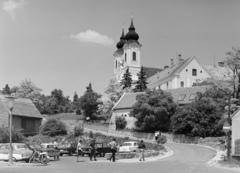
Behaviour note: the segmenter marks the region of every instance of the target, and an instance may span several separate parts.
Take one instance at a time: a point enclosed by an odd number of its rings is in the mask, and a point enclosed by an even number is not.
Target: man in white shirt
[[[79,158],[80,155],[82,158],[82,140],[80,139],[77,145],[77,162],[79,162]],[[83,159],[80,160],[82,163],[83,161]]]

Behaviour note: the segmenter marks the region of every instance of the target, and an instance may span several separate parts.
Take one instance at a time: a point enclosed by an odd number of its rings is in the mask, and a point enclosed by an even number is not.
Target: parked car
[[[96,156],[104,157],[106,153],[111,153],[111,149],[109,145],[107,144],[109,143],[95,143],[96,151]],[[91,148],[88,146],[84,147],[82,147],[82,156],[86,155],[90,156],[91,152]]]
[[[27,145],[23,143],[12,143],[13,151],[13,161],[24,161],[28,162],[29,161],[29,157],[32,155],[33,151],[29,149]],[[4,144],[1,144],[0,149],[0,160],[7,161],[9,160],[9,152],[10,144],[8,143]]]
[[[124,142],[121,146],[120,144],[119,151],[120,152],[136,152],[138,148],[138,143],[134,141],[130,141],[128,142]]]
[[[54,157],[54,159],[59,159],[60,153],[59,149],[53,144],[51,143],[42,143],[41,146],[46,149],[52,149],[52,153],[51,151],[48,156],[50,157]]]
[[[59,150],[57,150],[53,148],[45,148],[41,145],[37,144],[26,144],[29,148],[29,149],[33,150],[34,149],[41,153],[44,152],[46,152],[49,157],[55,157],[59,156]]]
[[[71,155],[76,153],[76,144],[72,143],[73,144],[67,143],[69,144],[63,144],[59,145],[58,150],[59,148],[60,154],[61,157],[63,154],[68,154],[70,157]]]

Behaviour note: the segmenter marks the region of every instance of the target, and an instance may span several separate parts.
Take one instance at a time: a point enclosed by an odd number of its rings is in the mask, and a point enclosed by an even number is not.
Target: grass
[[[240,166],[240,161],[236,159],[232,158],[228,159],[230,160],[222,160],[218,162],[221,166],[233,168],[239,168]]]
[[[85,117],[81,114],[82,115],[77,115],[74,113],[58,113],[60,114],[50,115],[49,114],[49,118],[53,118],[65,120],[84,120]],[[104,120],[106,119],[104,115],[97,115],[96,117],[95,115],[93,121],[96,120],[94,121],[99,120]]]

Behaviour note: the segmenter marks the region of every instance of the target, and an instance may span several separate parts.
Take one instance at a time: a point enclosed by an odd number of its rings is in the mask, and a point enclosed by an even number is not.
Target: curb
[[[11,163],[5,162],[7,163],[2,162],[2,164],[0,161],[0,167],[16,167],[21,166],[21,167],[36,166],[47,166],[50,164],[44,165],[40,163],[13,163],[13,165],[9,164]]]

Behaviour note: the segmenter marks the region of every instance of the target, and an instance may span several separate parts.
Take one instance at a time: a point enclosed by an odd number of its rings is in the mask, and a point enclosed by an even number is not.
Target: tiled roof
[[[197,86],[195,87],[189,87],[173,89],[165,90],[163,91],[171,93],[174,101],[177,103],[182,104],[188,104],[192,102],[195,98],[194,95],[198,92],[204,92],[209,88],[212,86]],[[140,92],[138,93],[125,93],[115,105],[113,108],[113,110],[124,109],[131,109],[132,107],[136,102],[136,96],[140,94],[144,94],[144,92]],[[190,99],[191,95],[193,97],[192,100]],[[180,99],[180,96],[182,96],[182,99]]]
[[[162,80],[174,77],[179,71],[180,71],[194,59],[195,59],[194,55],[193,57],[188,58],[179,62],[168,68],[163,70],[164,71],[158,72],[158,73],[154,75],[149,78],[148,79],[148,83],[151,84],[152,84],[161,80]]]
[[[20,98],[18,98],[14,100],[13,115],[19,116],[23,116],[37,118],[43,118],[39,111],[38,110],[35,106],[30,99]],[[2,104],[7,110],[8,106],[8,102],[4,95],[0,95],[0,104]],[[0,110],[0,111],[4,111],[5,110]]]
[[[147,78],[148,78],[152,76],[161,71],[162,71],[162,69],[147,67],[143,67],[143,69],[146,74]]]
[[[208,71],[212,78],[216,80],[230,80],[232,75],[232,70],[231,72],[230,68],[226,67],[214,66],[208,65],[204,65],[202,64],[204,68]]]

